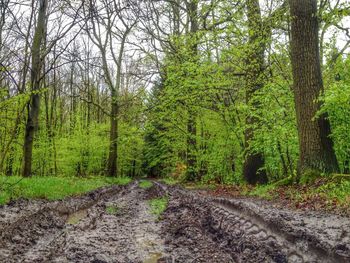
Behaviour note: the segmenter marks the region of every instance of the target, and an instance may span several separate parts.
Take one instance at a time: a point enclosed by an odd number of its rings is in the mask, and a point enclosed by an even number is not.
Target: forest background
[[[350,185],[347,175],[350,170],[350,2],[345,0],[298,1],[268,0],[225,1],[209,0],[123,1],[119,0],[57,1],[1,0],[0,9],[0,174],[4,176],[75,177],[83,178],[102,175],[117,177],[171,177],[181,181],[243,185],[269,182],[268,190],[277,185],[301,181],[305,183],[324,178],[333,179],[322,187],[331,191],[337,199],[346,202]],[[300,98],[309,97],[309,105],[318,105],[311,111],[302,99],[298,101],[295,72],[303,66],[304,61],[294,53],[313,41],[312,52],[318,54],[318,61],[308,60],[309,66],[319,65],[321,75],[307,75],[307,70],[302,70],[310,86],[305,88]],[[329,131],[320,129],[320,135],[332,142],[316,155],[321,159],[309,161],[312,150],[326,142],[302,137],[302,127],[307,127],[324,121],[329,124]],[[299,21],[313,24],[315,28],[298,32],[298,24],[295,19],[300,14]],[[298,48],[293,40],[303,35],[306,42]],[[305,110],[311,118],[300,118],[297,113]],[[303,21],[303,15],[308,11],[313,15]],[[312,86],[318,86],[314,94],[309,94]],[[316,29],[317,39],[312,40]]]

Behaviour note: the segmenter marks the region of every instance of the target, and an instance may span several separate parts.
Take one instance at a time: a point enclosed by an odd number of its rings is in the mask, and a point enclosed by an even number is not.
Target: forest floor
[[[101,263],[116,262],[173,263],[208,262],[213,263],[248,262],[350,262],[350,221],[349,217],[321,212],[309,212],[284,209],[266,201],[242,197],[225,197],[210,194],[206,191],[188,190],[178,186],[171,186],[157,182],[141,182],[135,181],[125,186],[107,186],[80,196],[66,198],[59,201],[29,200],[21,199],[0,207],[0,262],[88,262]]]

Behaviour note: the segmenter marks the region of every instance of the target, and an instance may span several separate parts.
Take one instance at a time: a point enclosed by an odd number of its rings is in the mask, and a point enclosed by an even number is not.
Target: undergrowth
[[[248,191],[242,191],[242,195],[255,196],[266,199],[278,201],[286,201],[294,207],[298,208],[318,210],[318,209],[333,210],[339,210],[345,212],[350,212],[350,181],[347,179],[333,181],[331,178],[322,178],[311,184],[301,185],[296,184],[285,186],[277,186],[273,184],[267,185],[260,185],[253,188]]]
[[[19,198],[33,199],[38,198],[50,200],[57,200],[69,196],[85,193],[98,188],[109,185],[127,185],[131,180],[131,178],[125,177],[92,177],[88,178],[72,177],[35,177],[26,178],[14,176],[7,177],[3,176],[0,176],[0,205],[7,203],[11,200],[15,200]]]

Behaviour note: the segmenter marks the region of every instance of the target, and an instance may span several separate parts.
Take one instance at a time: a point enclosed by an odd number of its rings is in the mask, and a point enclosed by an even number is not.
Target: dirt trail
[[[171,187],[156,182],[150,189],[143,189],[135,182],[127,186],[109,187],[95,191],[80,197],[76,197],[54,202],[21,200],[0,208],[0,262],[92,262],[96,263],[125,262],[165,263],[184,262],[302,262],[350,262],[350,219],[333,215],[313,213],[304,213],[274,208],[270,203],[248,199],[230,199],[209,197],[176,187]],[[169,206],[159,221],[150,211],[148,200],[165,195],[169,197]]]

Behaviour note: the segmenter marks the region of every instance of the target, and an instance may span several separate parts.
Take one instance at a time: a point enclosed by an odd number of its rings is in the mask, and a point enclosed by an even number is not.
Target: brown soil
[[[172,263],[209,262],[338,262],[350,262],[350,220],[346,217],[314,212],[299,212],[275,207],[268,202],[242,198],[228,198],[210,197],[172,186],[167,186],[156,182],[154,186],[148,189],[141,189],[136,181],[128,186],[103,188],[80,197],[76,197],[54,202],[21,200],[0,208],[0,262],[92,262],[97,263],[120,262]],[[169,205],[160,220],[149,211],[148,199],[169,195]]]

